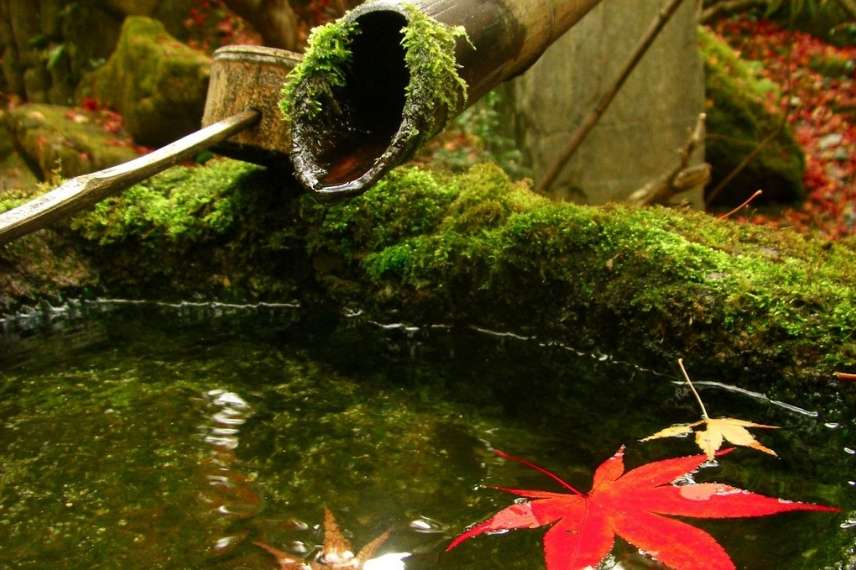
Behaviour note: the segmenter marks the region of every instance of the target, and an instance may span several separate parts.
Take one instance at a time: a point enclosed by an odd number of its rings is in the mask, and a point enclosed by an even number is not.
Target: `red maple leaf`
[[[448,547],[447,552],[468,539],[484,533],[552,525],[543,538],[547,570],[576,570],[595,567],[612,549],[616,535],[650,554],[664,564],[676,570],[723,570],[736,568],[729,556],[711,535],[688,524],[669,518],[665,515],[706,518],[761,517],[788,511],[838,511],[832,507],[767,497],[719,483],[672,485],[673,480],[697,470],[707,460],[704,454],[652,462],[625,473],[622,447],[615,455],[600,465],[594,475],[592,490],[585,495],[547,469],[497,450],[499,456],[525,465],[546,474],[571,492],[567,493],[499,488],[498,489],[530,500],[503,509],[488,519],[473,526],[455,538]]]

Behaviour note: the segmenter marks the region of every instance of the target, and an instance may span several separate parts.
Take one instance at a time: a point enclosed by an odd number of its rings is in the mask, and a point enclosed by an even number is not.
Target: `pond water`
[[[444,554],[449,538],[514,500],[488,485],[558,490],[547,477],[494,456],[494,447],[526,457],[558,473],[580,489],[589,490],[593,468],[626,443],[628,469],[652,460],[694,453],[691,440],[665,440],[641,445],[637,440],[672,423],[696,421],[700,412],[678,374],[657,374],[609,358],[488,331],[382,325],[353,318],[337,323],[314,319],[310,327],[298,308],[142,305],[110,302],[89,304],[84,319],[65,313],[50,324],[7,319],[0,347],[0,568],[159,568],[274,569],[274,558],[252,543],[258,541],[309,558],[321,545],[323,512],[328,506],[356,549],[390,528],[393,534],[379,552],[408,552],[407,569],[543,569],[539,529],[478,538]],[[782,456],[778,459],[742,448],[695,475],[696,480],[721,481],[769,495],[841,506],[843,513],[793,513],[768,518],[687,522],[710,531],[743,569],[846,568],[856,540],[856,487],[854,410],[846,410],[831,388],[803,394],[757,394],[733,389],[752,385],[750,378],[713,379],[691,369],[711,415],[739,417],[784,427],[758,436]],[[604,568],[659,568],[657,564],[620,541]]]

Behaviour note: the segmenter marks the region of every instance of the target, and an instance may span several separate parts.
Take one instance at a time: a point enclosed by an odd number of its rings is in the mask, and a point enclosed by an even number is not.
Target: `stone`
[[[660,178],[677,166],[677,151],[684,146],[703,108],[704,98],[702,66],[698,55],[694,3],[685,3],[664,29],[587,139],[567,165],[551,190],[551,195],[557,198],[592,204],[623,200],[649,182]],[[601,3],[560,39],[525,73],[511,83],[517,137],[528,156],[537,182],[557,158],[584,116],[595,106],[599,97],[609,88],[659,10],[659,3],[634,0],[614,0]],[[701,204],[701,194],[697,191],[687,199],[696,206]],[[701,148],[691,164],[698,164],[702,158]]]
[[[100,114],[67,107],[42,104],[24,104],[8,112],[6,122],[18,148],[24,153],[24,158],[30,163],[38,167],[41,179],[49,178],[58,166],[62,177],[72,177],[111,166],[135,158],[137,155],[124,133],[111,133],[100,123]]]
[[[206,55],[183,44],[168,34],[162,23],[147,17],[131,16],[125,20],[116,50],[106,64],[85,78],[78,91],[78,96],[90,96],[122,113],[126,128],[138,143],[150,146],[160,146],[198,129],[203,112],[210,70],[210,60]]]

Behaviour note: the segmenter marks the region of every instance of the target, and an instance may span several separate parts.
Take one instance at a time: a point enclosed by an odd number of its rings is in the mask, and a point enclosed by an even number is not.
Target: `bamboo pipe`
[[[391,168],[409,158],[424,137],[415,136],[414,132],[436,134],[451,117],[435,117],[431,124],[408,125],[405,92],[409,77],[401,44],[402,32],[409,20],[407,6],[415,6],[444,25],[464,27],[470,40],[459,38],[455,48],[460,76],[469,84],[468,100],[456,113],[462,111],[500,83],[522,73],[532,65],[550,45],[594,7],[601,0],[415,0],[376,0],[352,10],[345,18],[358,25],[360,32],[351,45],[351,63],[345,86],[334,90],[337,107],[346,111],[334,118],[295,118],[292,125],[292,159],[298,179],[309,189],[323,197],[349,196],[364,191]]]

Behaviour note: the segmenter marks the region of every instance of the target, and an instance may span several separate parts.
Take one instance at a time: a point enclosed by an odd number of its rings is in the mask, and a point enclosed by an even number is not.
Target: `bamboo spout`
[[[439,132],[448,121],[500,83],[528,69],[550,45],[601,1],[599,0],[411,0],[377,0],[359,7],[344,17],[360,30],[349,47],[351,56],[343,85],[333,88],[331,100],[317,117],[295,116],[292,125],[292,159],[298,179],[309,189],[323,197],[350,196],[366,190],[391,168],[408,159],[421,143]],[[464,27],[467,37],[457,39],[455,54],[460,76],[468,84],[468,98],[454,109],[443,109],[428,117],[416,107],[424,103],[407,95],[411,78],[402,41],[403,32],[412,18],[413,6],[444,25]]]

